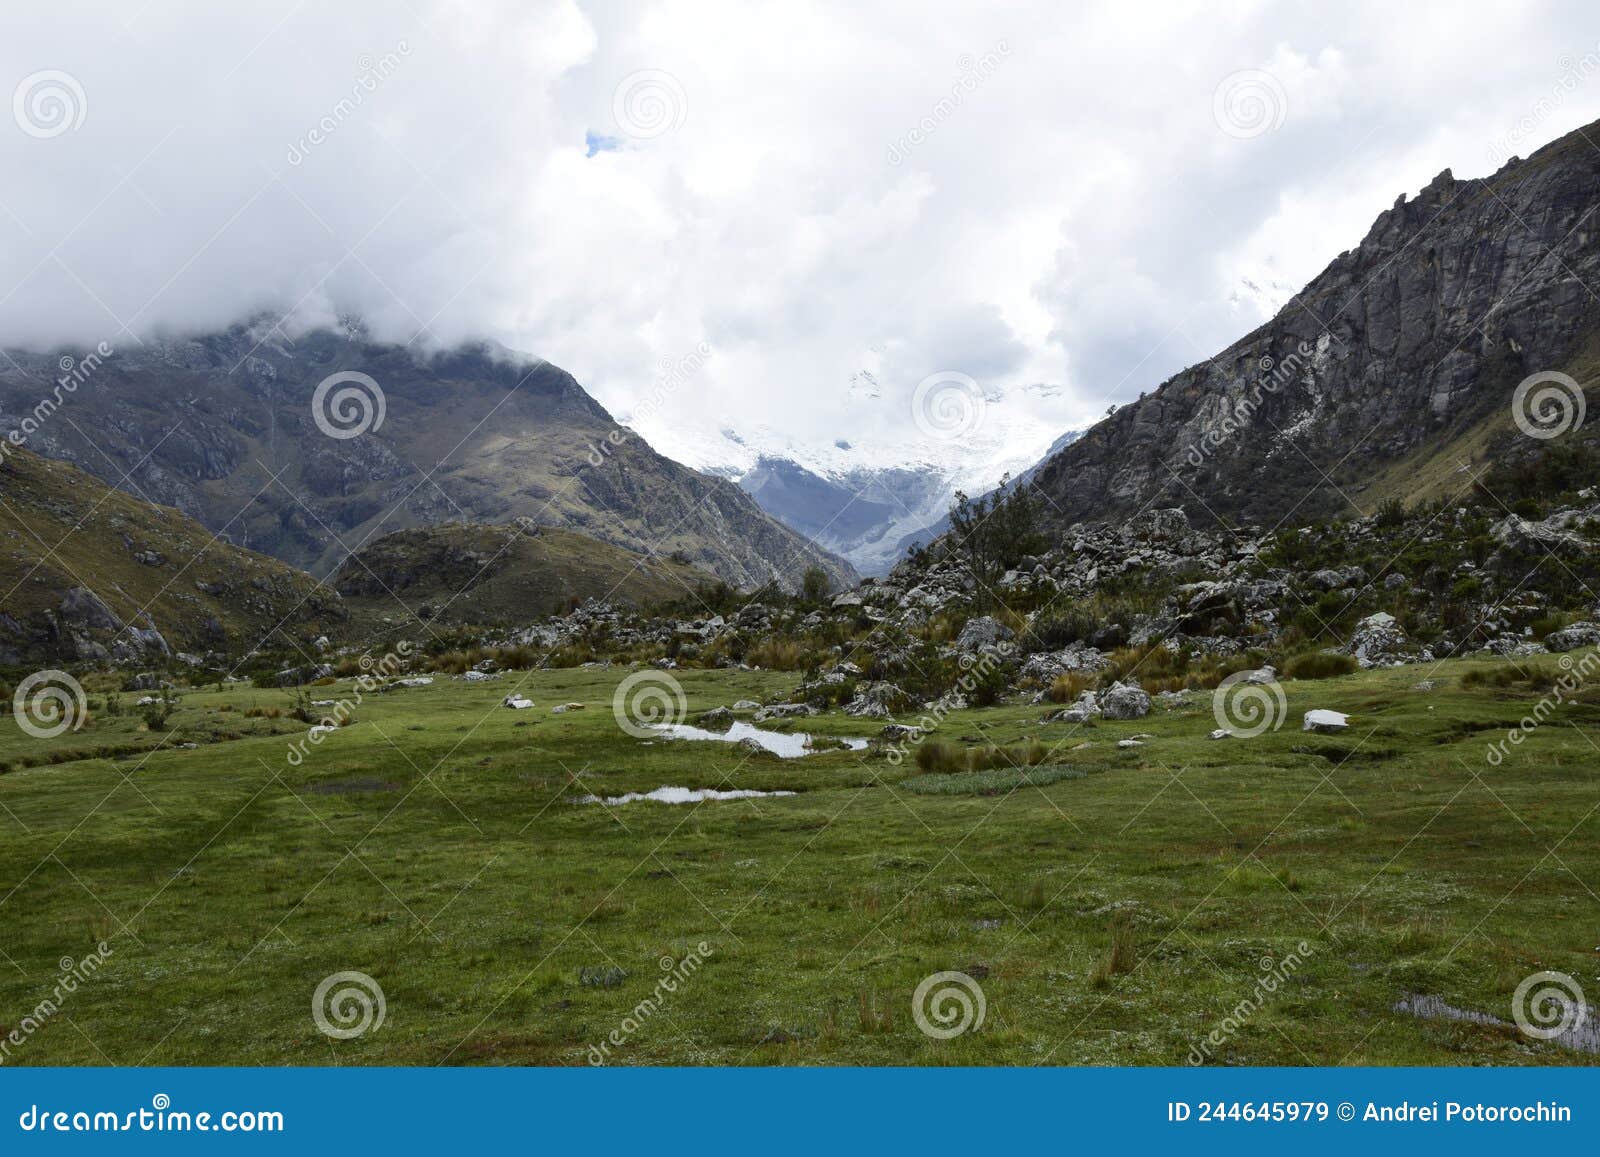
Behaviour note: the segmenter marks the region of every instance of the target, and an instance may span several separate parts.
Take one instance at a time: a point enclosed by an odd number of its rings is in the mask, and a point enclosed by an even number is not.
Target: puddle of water
[[[635,792],[613,797],[602,797],[591,795],[579,798],[575,802],[581,804],[601,804],[613,806],[639,801],[649,801],[671,804],[693,803],[708,800],[732,800],[778,796],[794,796],[795,792],[786,790],[766,791],[742,789],[725,791],[710,789],[692,789],[674,786],[664,786],[647,793]]]
[[[699,741],[714,741],[735,743],[748,738],[768,751],[782,758],[797,758],[813,753],[807,745],[812,737],[804,732],[782,733],[762,730],[742,721],[735,721],[726,732],[712,731],[684,724],[662,724],[657,729],[672,738]],[[867,746],[867,740],[846,738],[841,740],[849,750],[864,750]],[[818,737],[829,741],[834,737]]]
[[[1508,1027],[1508,1022],[1489,1014],[1450,1005],[1440,997],[1416,994],[1405,997],[1392,1006],[1394,1011],[1408,1013],[1424,1020],[1451,1020],[1496,1027]],[[1600,1021],[1594,1008],[1585,1006],[1583,1015],[1577,1017],[1575,1023],[1565,1031],[1549,1038],[1550,1042],[1583,1052],[1600,1054]]]

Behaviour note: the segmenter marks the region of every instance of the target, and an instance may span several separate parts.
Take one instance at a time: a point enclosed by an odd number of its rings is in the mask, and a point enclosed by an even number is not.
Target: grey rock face
[[[1034,478],[1061,524],[1126,515],[1171,495],[1198,522],[1212,523],[1212,511],[1232,521],[1272,525],[1293,510],[1301,520],[1348,509],[1345,492],[1413,451],[1506,406],[1516,385],[1530,373],[1565,366],[1596,329],[1596,310],[1584,285],[1600,284],[1600,248],[1592,215],[1600,201],[1600,156],[1581,136],[1597,132],[1590,125],[1485,178],[1458,182],[1447,169],[1414,198],[1400,197],[1355,247],[1338,256],[1271,320],[1217,355],[1174,376],[1150,394],[1122,407],[1041,465]]]

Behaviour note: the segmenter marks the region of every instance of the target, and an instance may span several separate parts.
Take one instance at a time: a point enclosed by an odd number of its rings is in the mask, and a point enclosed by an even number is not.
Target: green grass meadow
[[[1210,693],[1137,721],[1042,725],[1047,708],[1013,705],[951,714],[937,737],[969,746],[1043,741],[1051,755],[1028,776],[1001,771],[920,777],[914,760],[834,749],[787,762],[716,743],[638,739],[617,726],[611,699],[627,668],[547,670],[368,695],[349,724],[290,762],[306,725],[245,711],[293,706],[291,692],[238,687],[186,693],[169,732],[149,733],[136,715],[99,712],[81,730],[43,741],[0,723],[0,1038],[19,1028],[54,987],[61,966],[107,943],[110,958],[8,1052],[7,1065],[586,1064],[615,1030],[608,1064],[1182,1064],[1291,952],[1304,959],[1206,1058],[1217,1065],[1590,1064],[1598,1058],[1488,1024],[1418,1019],[1393,1007],[1412,993],[1509,1020],[1517,983],[1541,969],[1567,973],[1600,998],[1600,700],[1578,695],[1494,766],[1485,751],[1532,708],[1540,692],[1462,679],[1478,660],[1288,684],[1285,725],[1255,738],[1214,741]],[[383,989],[384,1023],[349,1040],[326,1036],[312,1017],[317,985],[339,971],[365,972]],[[948,1040],[919,1030],[911,998],[926,976],[964,972],[983,993],[983,1022]],[[796,676],[764,672],[676,671],[691,711],[787,695]],[[795,791],[793,796],[686,804],[581,805],[574,800],[666,786]],[[839,736],[875,737],[883,723],[832,714],[788,727]],[[640,1016],[660,977],[704,943],[700,967]],[[1352,713],[1347,733],[1303,733],[1301,713],[1316,706]],[[522,712],[497,705],[516,686],[538,703]],[[349,695],[347,679],[314,697]]]

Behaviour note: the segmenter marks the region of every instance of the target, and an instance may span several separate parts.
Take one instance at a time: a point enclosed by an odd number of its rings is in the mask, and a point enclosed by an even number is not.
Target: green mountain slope
[[[111,661],[123,665],[169,663],[177,652],[239,654],[259,646],[308,648],[317,636],[342,630],[349,619],[334,592],[303,573],[268,556],[235,547],[180,512],[146,502],[109,486],[69,464],[44,459],[26,450],[12,449],[0,464],[0,663],[15,666],[53,662]]]

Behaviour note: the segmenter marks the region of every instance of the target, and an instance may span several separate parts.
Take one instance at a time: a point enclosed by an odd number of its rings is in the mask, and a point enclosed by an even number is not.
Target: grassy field
[[[1414,1018],[1393,1006],[1418,993],[1510,1021],[1513,989],[1531,972],[1561,970],[1600,997],[1600,695],[1563,705],[1496,767],[1484,754],[1541,696],[1532,686],[1462,683],[1484,660],[1289,683],[1286,725],[1256,738],[1214,741],[1210,694],[1131,723],[1040,724],[1040,707],[1006,706],[951,715],[939,737],[957,743],[1040,741],[1053,748],[1039,775],[944,775],[927,790],[907,790],[916,763],[837,749],[786,762],[716,743],[640,740],[617,727],[610,703],[625,669],[545,671],[474,685],[449,680],[366,699],[351,722],[293,764],[287,754],[306,726],[245,711],[291,705],[291,693],[242,687],[186,694],[171,732],[149,734],[135,716],[98,713],[83,730],[44,742],[2,725],[0,801],[0,1034],[27,1028],[6,1064],[585,1064],[615,1030],[608,1064],[1180,1064],[1216,1029],[1210,1064],[1586,1064],[1598,1059],[1489,1024]],[[350,1040],[324,1035],[311,1015],[318,983],[341,970],[367,973],[383,989],[384,1023]],[[966,973],[985,999],[983,1024],[943,1041],[918,1030],[911,1003],[920,981],[942,970]],[[678,671],[693,712],[791,691],[793,674]],[[668,786],[795,791],[791,796],[670,806],[646,801],[610,808],[573,801]],[[106,942],[111,955],[54,1013],[24,1026],[66,965]],[[1304,734],[1299,719],[1312,706],[1353,713],[1348,733]],[[835,736],[874,736],[882,724],[830,714],[805,726]],[[649,1015],[634,1014],[669,972],[684,976]],[[518,681],[538,707],[514,712],[496,706]],[[1259,1001],[1259,980],[1284,977]],[[1230,1025],[1243,1000],[1261,1005]]]

